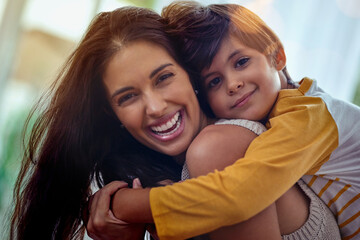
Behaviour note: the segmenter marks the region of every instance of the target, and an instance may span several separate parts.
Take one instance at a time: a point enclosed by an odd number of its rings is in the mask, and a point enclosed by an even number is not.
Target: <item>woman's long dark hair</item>
[[[151,41],[164,47],[174,59],[178,60],[164,29],[161,17],[153,11],[141,8],[127,7],[110,12],[104,12],[95,17],[75,51],[71,54],[46,97],[35,106],[28,119],[37,118],[29,137],[24,139],[25,149],[21,169],[14,189],[15,209],[12,217],[10,238],[23,240],[44,239],[82,239],[85,230],[81,223],[81,210],[91,192],[90,185],[95,179],[99,186],[114,179],[130,181],[135,177],[139,177],[144,186],[155,186],[159,180],[167,179],[178,180],[180,173],[180,168],[172,158],[151,150],[141,145],[122,127],[108,104],[102,80],[102,76],[109,61],[127,43],[139,39]],[[25,128],[31,128],[28,123]]]

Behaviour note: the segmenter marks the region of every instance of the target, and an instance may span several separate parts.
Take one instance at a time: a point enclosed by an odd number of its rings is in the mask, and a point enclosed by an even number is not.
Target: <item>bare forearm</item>
[[[119,189],[113,197],[111,207],[114,214],[117,218],[126,222],[133,223],[153,223],[153,220],[150,207],[149,196],[150,188],[141,189],[137,189],[123,188],[124,189]]]

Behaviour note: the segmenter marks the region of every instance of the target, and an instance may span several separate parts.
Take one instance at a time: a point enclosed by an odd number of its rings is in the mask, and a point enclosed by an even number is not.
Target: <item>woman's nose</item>
[[[146,114],[152,117],[161,117],[165,112],[165,110],[167,106],[167,102],[163,97],[161,94],[155,93],[151,93],[153,94],[148,95],[145,100],[146,106]]]
[[[232,81],[230,81],[228,85],[228,94],[231,95],[235,94],[242,86],[243,88],[244,83],[242,81],[234,80]]]

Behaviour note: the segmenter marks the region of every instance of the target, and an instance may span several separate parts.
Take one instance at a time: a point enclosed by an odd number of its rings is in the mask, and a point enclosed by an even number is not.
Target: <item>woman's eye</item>
[[[175,75],[172,73],[165,73],[167,74],[163,74],[159,76],[157,80],[157,84],[162,82],[167,79]]]
[[[218,77],[215,78],[209,81],[208,86],[208,88],[212,88],[216,86],[220,83],[221,79]]]
[[[251,58],[246,57],[239,59],[235,64],[235,68],[241,67],[245,66],[245,65],[249,60]]]
[[[137,95],[134,93],[130,93],[125,95],[124,95],[118,98],[117,103],[119,106],[123,104],[131,99]]]

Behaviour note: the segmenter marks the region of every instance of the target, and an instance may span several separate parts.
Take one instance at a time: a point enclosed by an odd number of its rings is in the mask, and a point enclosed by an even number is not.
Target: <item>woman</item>
[[[37,117],[26,144],[26,150],[14,192],[16,205],[12,216],[11,239],[81,239],[84,233],[84,228],[81,223],[82,211],[91,192],[90,185],[95,179],[99,187],[111,180],[120,179],[131,183],[134,176],[139,177],[144,186],[157,186],[159,181],[167,179],[177,182],[180,178],[181,166],[170,157],[146,147],[135,140],[121,124],[109,105],[102,80],[105,69],[109,61],[122,47],[117,43],[142,39],[158,42],[176,59],[176,55],[170,45],[159,15],[145,9],[129,7],[107,13],[101,13],[94,20],[76,50],[71,54],[50,90],[49,94],[33,110],[27,124],[28,129],[30,118]],[[200,122],[197,118],[194,127],[189,131],[188,141],[200,131]],[[195,111],[198,118],[202,117],[194,94],[193,99]]]

